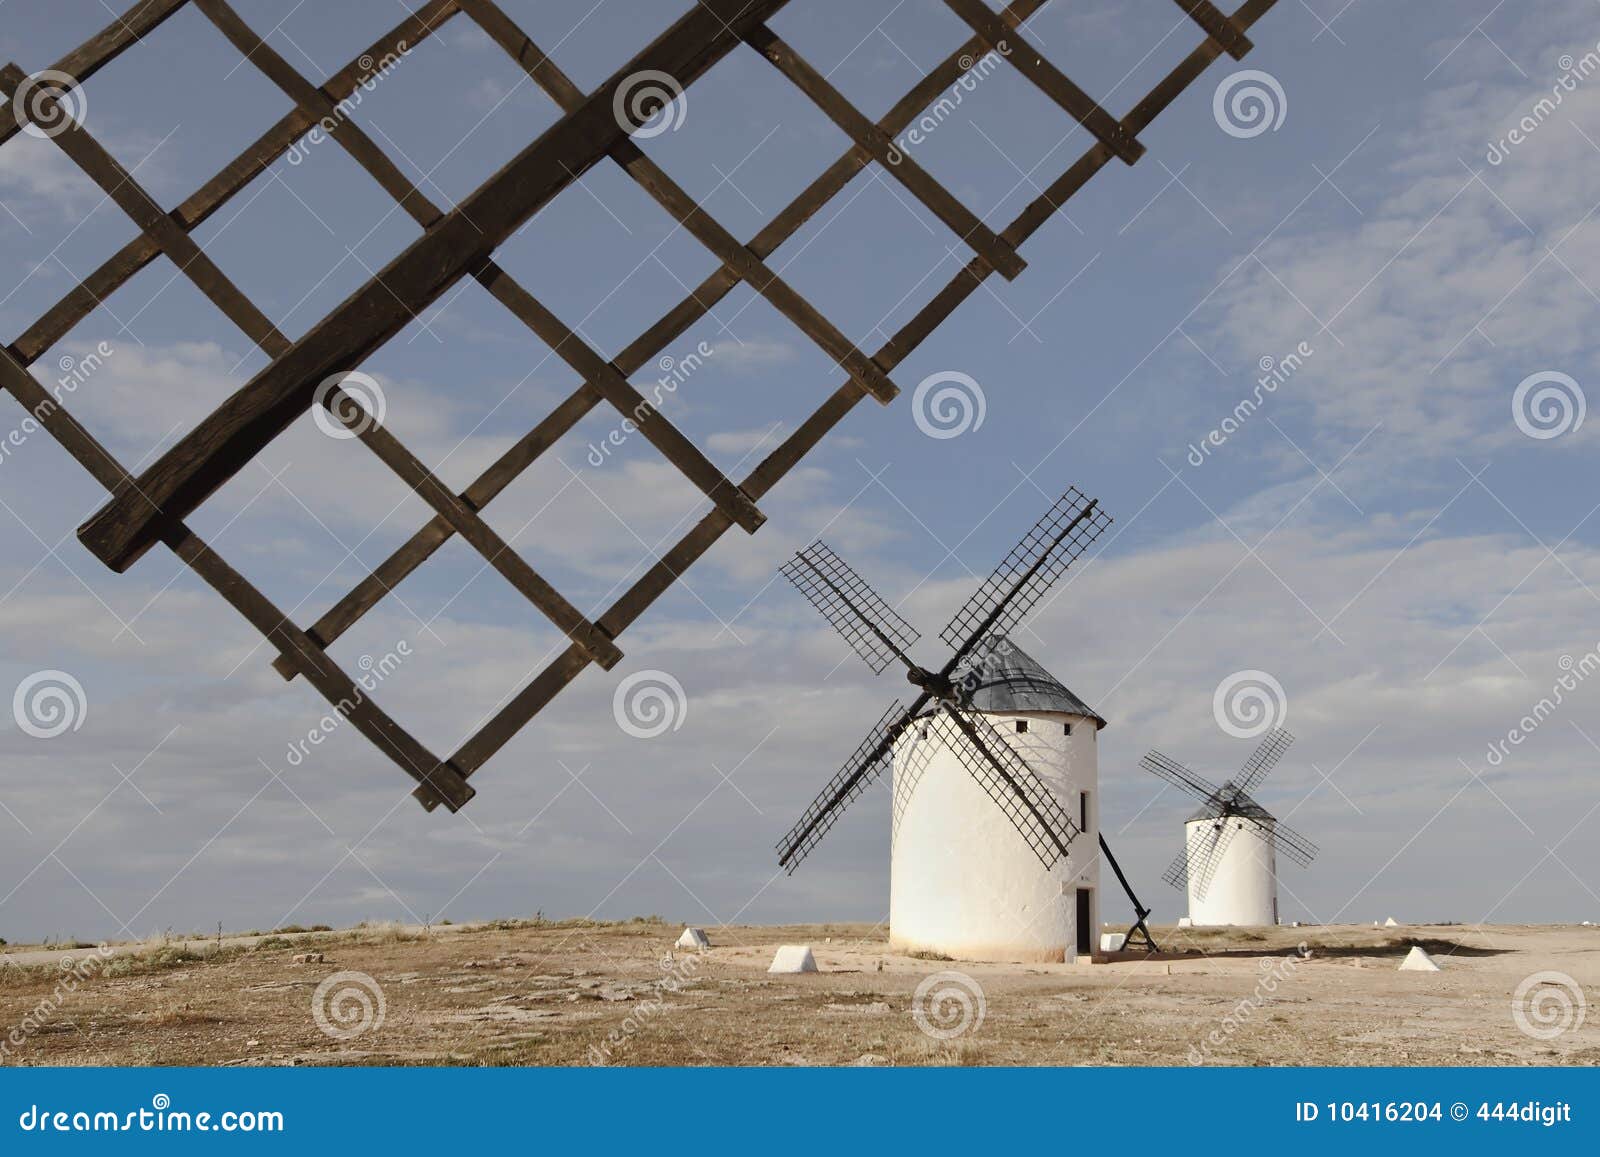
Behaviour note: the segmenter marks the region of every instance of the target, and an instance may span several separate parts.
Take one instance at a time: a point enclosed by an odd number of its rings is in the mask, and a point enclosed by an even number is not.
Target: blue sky
[[[1595,827],[1600,691],[1583,682],[1497,766],[1486,755],[1600,639],[1600,520],[1593,518],[1595,419],[1545,439],[1519,428],[1512,398],[1530,374],[1561,374],[1594,395],[1600,77],[1588,73],[1600,32],[1594,0],[1512,6],[1283,0],[1257,27],[1245,62],[1220,61],[1146,131],[1139,165],[1110,164],[1022,249],[1030,268],[1011,284],[994,278],[893,374],[904,394],[887,409],[867,401],[762,504],[771,520],[754,538],[733,531],[622,639],[623,665],[585,673],[473,779],[480,798],[457,818],[417,810],[399,773],[346,726],[297,764],[287,754],[323,711],[314,691],[278,680],[254,632],[165,554],[114,577],[72,535],[103,495],[43,434],[0,458],[0,688],[60,669],[84,687],[82,726],[53,739],[0,731],[0,937],[117,936],[156,929],[523,914],[669,915],[699,922],[882,918],[887,908],[887,791],[865,797],[795,878],[776,878],[771,846],[901,688],[870,677],[774,570],[820,532],[930,637],[982,576],[1068,483],[1097,496],[1118,520],[1099,553],[1032,621],[1021,643],[1111,721],[1100,742],[1104,828],[1160,919],[1183,909],[1159,878],[1188,809],[1136,767],[1153,745],[1222,780],[1250,751],[1213,719],[1213,690],[1234,671],[1266,670],[1283,686],[1297,743],[1263,800],[1325,849],[1312,870],[1285,870],[1285,918],[1537,921],[1600,918]],[[308,414],[196,514],[192,524],[300,622],[308,624],[427,519],[426,507],[358,444],[325,437]],[[406,647],[377,699],[435,749],[450,750],[560,646],[556,631],[455,541],[333,648],[348,668]],[[426,312],[364,367],[382,386],[388,424],[448,481],[461,486],[577,385],[577,377],[472,283]],[[288,336],[296,338],[418,234],[333,140],[274,166],[194,235]],[[71,396],[72,410],[129,463],[158,455],[265,361],[166,261],[156,261],[37,363],[42,379],[105,342],[113,352]],[[705,509],[703,499],[636,436],[595,466],[590,453],[618,421],[598,410],[487,510],[486,518],[584,611],[602,607]],[[196,12],[184,12],[85,86],[83,122],[166,207],[184,199],[290,107]],[[717,264],[616,167],[602,164],[540,214],[497,257],[596,349],[615,355]],[[354,117],[437,203],[457,200],[556,119],[555,108],[483,34],[458,17],[364,93]],[[753,51],[739,50],[690,88],[679,125],[643,147],[735,234],[747,238],[847,147],[845,137]],[[874,166],[774,255],[773,263],[849,337],[874,349],[967,259],[948,231]],[[663,407],[729,474],[742,474],[839,384],[841,372],[768,304],[741,287],[665,353],[712,351]],[[12,338],[135,231],[47,140],[19,137],[0,149],[1,326]],[[1089,147],[1087,137],[1018,75],[988,73],[911,154],[997,229]],[[875,117],[965,38],[959,21],[933,1],[794,2],[772,24],[860,107]],[[1165,0],[1070,5],[1054,0],[1028,23],[1033,42],[1107,108],[1121,114],[1197,42],[1198,31]],[[508,0],[504,7],[581,87],[592,88],[686,5]],[[405,14],[400,0],[285,5],[239,0],[238,11],[304,74],[320,83]],[[0,4],[0,46],[27,72],[44,67],[110,19],[99,0]],[[613,721],[612,691],[638,671],[667,671],[686,692],[680,727],[638,740]],[[970,375],[985,401],[982,425],[936,440],[914,421],[914,386],[946,371]],[[1224,132],[1213,95],[1244,68],[1269,73],[1282,122],[1254,136]],[[1302,365],[1197,467],[1188,453],[1254,392],[1262,364],[1303,346]],[[1488,153],[1526,116],[1535,126],[1492,164]]]

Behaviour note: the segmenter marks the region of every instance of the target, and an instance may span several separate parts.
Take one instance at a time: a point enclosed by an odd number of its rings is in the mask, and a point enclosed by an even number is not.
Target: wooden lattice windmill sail
[[[0,69],[0,145],[25,128],[37,128],[131,220],[139,232],[0,351],[0,383],[111,495],[80,529],[82,543],[109,568],[124,572],[158,543],[173,552],[271,642],[280,674],[305,680],[413,779],[423,806],[458,809],[474,795],[468,779],[588,665],[610,670],[624,658],[617,638],[731,528],[758,530],[765,496],[865,397],[888,404],[899,392],[891,376],[903,360],[994,273],[1009,280],[1024,272],[1023,244],[1104,165],[1139,159],[1141,131],[1218,57],[1248,51],[1247,32],[1274,0],[1249,0],[1228,17],[1206,0],[1176,0],[1203,38],[1144,98],[1118,118],[1033,48],[1025,26],[1046,0],[1015,0],[998,13],[979,0],[944,0],[971,33],[876,121],[856,108],[766,23],[792,0],[701,0],[587,93],[492,0],[427,0],[320,85],[306,78],[222,0],[141,0],[48,70],[31,77],[15,64]],[[432,518],[314,623],[298,625],[193,530],[187,520],[304,412],[322,406],[433,509]],[[457,536],[563,633],[569,644],[450,755],[437,756],[373,701],[330,656],[328,648],[446,543]],[[137,473],[118,462],[29,369],[138,272],[163,259],[213,303],[269,360],[264,369],[209,414],[195,414],[188,434]],[[469,277],[572,367],[583,383],[460,492],[447,485],[346,388],[361,366],[415,316]],[[705,496],[700,519],[608,606],[580,609],[543,576],[551,559],[525,558],[488,525],[482,511],[588,413],[606,405],[629,417],[649,443]],[[192,233],[319,124],[417,225],[423,234],[294,342],[195,242]],[[162,206],[70,113],[73,91],[187,7],[196,10],[294,106],[213,177],[175,207]],[[681,91],[737,50],[757,52],[850,139],[845,152],[750,239],[742,242],[713,218],[632,139],[654,109],[628,99],[639,75],[667,75]],[[720,262],[717,269],[631,343],[613,354],[596,349],[495,262],[497,248],[592,167],[617,165]],[[340,105],[398,50],[419,44],[455,19],[477,24],[558,105],[559,119],[451,210],[435,205]],[[743,478],[729,478],[628,381],[738,286],[747,286],[797,326],[838,366],[843,379],[821,405]],[[933,215],[970,259],[877,351],[863,350],[766,262],[864,169],[872,165]],[[893,139],[980,60],[996,51],[1093,140],[1010,224],[993,229],[895,145]]]

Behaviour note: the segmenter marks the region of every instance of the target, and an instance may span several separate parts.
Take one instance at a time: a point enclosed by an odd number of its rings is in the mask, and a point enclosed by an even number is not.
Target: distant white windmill
[[[1293,736],[1281,729],[1273,729],[1251,755],[1237,777],[1218,787],[1154,749],[1141,760],[1141,767],[1201,800],[1203,806],[1185,822],[1185,844],[1162,878],[1187,893],[1190,920],[1193,927],[1278,924],[1276,853],[1280,849],[1291,859],[1307,867],[1318,852],[1316,846],[1270,814],[1251,796],[1293,742]]]

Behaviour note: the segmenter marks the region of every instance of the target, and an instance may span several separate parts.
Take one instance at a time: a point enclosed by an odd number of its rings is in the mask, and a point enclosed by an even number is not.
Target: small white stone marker
[[[1123,950],[1126,943],[1127,937],[1125,933],[1103,933],[1101,937],[1101,951],[1106,952],[1117,952]]]
[[[809,945],[783,945],[777,951],[767,972],[785,974],[813,973],[818,971],[817,965]]]
[[[1401,925],[1391,916],[1385,920],[1383,926],[1386,927],[1397,927]]]
[[[1441,970],[1428,953],[1419,946],[1413,946],[1399,967],[1400,971],[1420,971],[1437,972]]]
[[[704,931],[695,927],[686,927],[676,942],[676,947],[704,950],[710,947],[709,940]]]
[[[1177,926],[1180,928],[1188,928],[1192,927],[1192,918],[1188,916],[1183,916],[1178,919]]]

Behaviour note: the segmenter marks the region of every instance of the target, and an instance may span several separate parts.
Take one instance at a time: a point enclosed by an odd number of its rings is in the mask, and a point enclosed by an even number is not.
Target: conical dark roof
[[[1276,818],[1250,796],[1238,792],[1230,781],[1222,785],[1215,801],[1208,800],[1184,822],[1190,823],[1215,819],[1219,814],[1219,804],[1225,802],[1231,806],[1230,816],[1254,820],[1260,824],[1271,825],[1277,823]]]
[[[982,645],[975,654],[972,666],[978,681],[971,698],[971,705],[979,711],[1000,713],[1037,711],[1063,713],[1094,719],[1098,728],[1103,728],[1107,721],[1067,688],[1017,645],[1004,636],[995,636]]]

